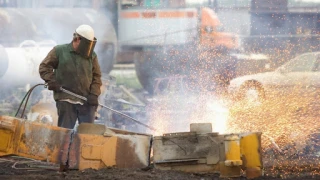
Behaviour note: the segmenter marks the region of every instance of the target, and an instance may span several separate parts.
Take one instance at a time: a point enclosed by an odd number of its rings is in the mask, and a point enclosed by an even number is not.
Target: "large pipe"
[[[7,54],[7,59],[1,59],[1,64],[8,63],[7,68],[5,72],[0,78],[0,82],[5,84],[7,86],[15,86],[31,84],[35,84],[43,81],[40,77],[38,72],[39,66],[41,62],[45,57],[48,52],[52,49],[55,44],[54,41],[52,44],[48,44],[44,46],[36,42],[31,40],[27,40],[22,43],[19,47],[11,47],[3,48],[6,56]]]

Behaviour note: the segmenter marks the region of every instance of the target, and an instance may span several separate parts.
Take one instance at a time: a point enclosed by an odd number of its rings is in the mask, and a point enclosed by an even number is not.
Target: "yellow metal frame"
[[[89,168],[98,169],[110,166],[114,166],[126,168],[140,168],[148,166],[150,162],[150,156],[152,135],[138,134],[126,131],[118,131],[113,135],[105,137],[103,134],[79,134],[70,129],[63,128],[37,123],[29,122],[23,119],[6,116],[0,116],[0,156],[11,155],[15,155],[39,160],[43,160],[67,166],[73,169],[84,169]]]

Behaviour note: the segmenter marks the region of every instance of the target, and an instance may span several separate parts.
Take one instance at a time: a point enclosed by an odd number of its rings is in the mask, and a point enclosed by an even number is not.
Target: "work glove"
[[[98,106],[98,96],[93,94],[89,94],[87,98],[87,103],[92,106]]]
[[[61,92],[61,88],[60,90],[61,86],[59,83],[55,82],[49,82],[48,85],[48,89],[56,92]]]

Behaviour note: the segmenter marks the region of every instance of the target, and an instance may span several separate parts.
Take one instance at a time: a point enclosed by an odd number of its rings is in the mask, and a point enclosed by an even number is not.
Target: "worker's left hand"
[[[90,105],[94,106],[98,106],[98,96],[97,96],[93,94],[89,94],[87,98],[87,103]]]

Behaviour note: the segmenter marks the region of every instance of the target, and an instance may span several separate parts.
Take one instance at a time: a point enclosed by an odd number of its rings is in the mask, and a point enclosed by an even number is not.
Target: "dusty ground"
[[[8,162],[1,161],[0,168],[0,179],[10,179],[15,180],[30,179],[34,180],[43,179],[53,180],[54,179],[105,179],[121,180],[123,179],[134,180],[138,179],[169,180],[211,180],[219,180],[218,176],[214,174],[202,174],[188,173],[173,171],[164,171],[158,170],[154,168],[142,169],[122,169],[112,168],[97,170],[90,169],[82,171],[75,170],[71,170],[65,173],[60,173],[57,166],[51,165],[44,163],[34,163],[33,161],[14,158],[5,158],[15,161],[13,162]],[[266,169],[267,176],[255,179],[257,180],[268,179],[275,180],[286,179],[299,180],[320,179],[320,175],[313,175],[309,172],[300,173],[294,172],[289,173],[278,170],[276,174],[273,169]],[[14,163],[18,161],[22,163],[16,164]],[[233,178],[236,179],[245,179],[243,178]],[[13,167],[11,166],[16,165]]]

